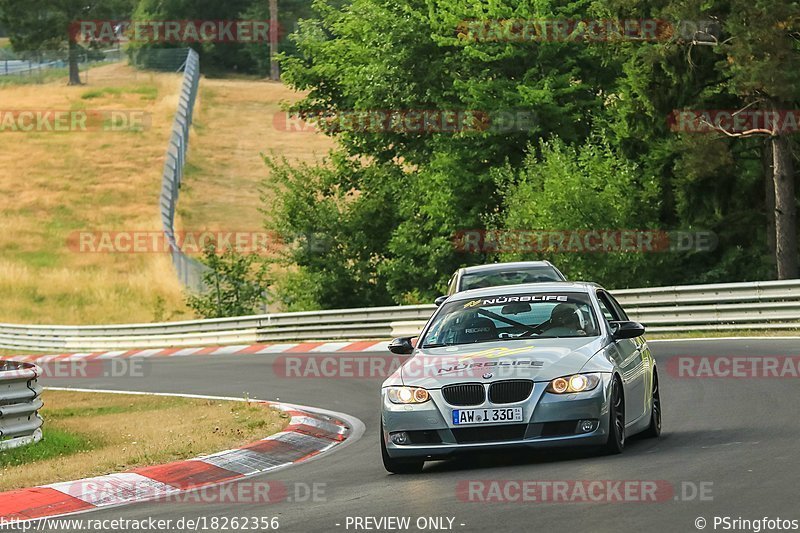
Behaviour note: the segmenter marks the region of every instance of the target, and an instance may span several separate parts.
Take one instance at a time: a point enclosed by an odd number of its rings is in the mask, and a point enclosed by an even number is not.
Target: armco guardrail
[[[272,314],[243,317],[166,323],[98,326],[32,326],[0,324],[0,347],[18,350],[51,351],[63,353],[99,350],[191,346],[218,344],[243,344],[316,340],[360,339],[385,339],[406,334],[416,334],[435,309],[434,305],[418,305]],[[632,319],[643,322],[651,332],[669,332],[689,330],[739,330],[800,329],[800,280],[651,288],[612,291],[629,313]]]
[[[671,332],[689,330],[707,330],[789,329],[800,328],[800,280],[753,282],[620,290],[612,292],[632,317],[648,326],[649,331]]]
[[[41,370],[35,364],[10,361],[0,361],[0,450],[5,450],[37,442],[43,438],[41,428],[43,421],[38,412],[43,405],[41,398],[42,389],[37,382]]]
[[[368,339],[384,339],[392,335],[393,324],[404,321],[425,321],[432,313],[434,305],[417,306],[385,307],[293,313],[283,313],[245,317],[176,322],[170,323],[97,326],[33,326],[0,324],[0,347],[17,350],[56,351],[60,353],[131,348],[145,348],[210,345],[215,344],[245,344],[305,340]]]
[[[173,264],[182,283],[187,287],[195,291],[203,290],[203,274],[208,268],[200,262],[184,254],[177,243],[175,235],[175,213],[188,149],[189,135],[199,84],[200,75],[199,56],[193,49],[188,49],[186,61],[182,67],[184,74],[177,112],[175,116],[163,171],[160,199],[160,210],[163,229]]]

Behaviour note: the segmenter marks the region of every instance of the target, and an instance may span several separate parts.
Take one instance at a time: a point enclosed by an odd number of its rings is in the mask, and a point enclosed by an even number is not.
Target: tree
[[[222,2],[215,0],[139,0],[133,19],[141,21],[211,20],[232,20],[239,19],[241,13],[250,7],[254,0],[233,0]],[[252,59],[245,53],[242,43],[228,42],[219,43],[209,42],[198,42],[186,43],[172,42],[168,43],[158,42],[132,42],[129,47],[133,51],[179,47],[193,47],[201,56],[201,68],[205,71],[236,70],[247,71]]]
[[[328,265],[321,261],[301,265],[301,272],[322,296],[321,307],[339,306],[338,294],[360,294],[364,284],[376,284],[374,302],[383,302],[386,292],[395,303],[427,302],[439,294],[454,268],[487,260],[487,256],[459,254],[452,242],[456,231],[483,227],[485,214],[497,210],[502,202],[492,171],[503,164],[520,165],[528,147],[555,134],[568,142],[580,142],[589,135],[594,117],[602,111],[604,96],[616,77],[614,62],[601,63],[599,52],[580,43],[475,42],[456,33],[463,20],[478,18],[580,16],[588,1],[572,3],[568,8],[552,8],[548,2],[526,3],[503,1],[485,7],[465,0],[358,0],[340,7],[336,1],[316,1],[317,19],[302,21],[293,39],[299,53],[282,59],[283,81],[309,95],[288,110],[306,116],[345,116],[349,113],[435,111],[475,112],[487,116],[492,127],[479,131],[419,131],[401,128],[349,128],[326,130],[340,143],[336,158],[352,160],[352,164],[332,167],[323,187],[315,180],[296,180],[304,198],[327,200],[333,190],[347,231],[332,231],[335,255],[328,254]],[[373,216],[349,217],[351,208],[360,212],[362,197],[373,203]],[[279,193],[288,206],[297,201],[289,196],[294,188]],[[312,217],[304,217],[297,229],[301,232]],[[351,265],[359,265],[360,276],[352,276]],[[285,169],[285,173],[302,175],[305,171]],[[503,115],[512,119],[502,125],[497,119]]]
[[[269,283],[267,264],[256,264],[256,255],[241,255],[229,248],[220,254],[215,244],[209,244],[204,250],[204,263],[210,268],[202,277],[207,290],[199,294],[187,294],[186,302],[201,318],[216,318],[242,316],[256,314],[267,301],[266,294]]]
[[[613,288],[637,287],[663,277],[658,274],[664,271],[679,274],[678,258],[663,247],[668,243],[658,233],[661,196],[659,179],[647,174],[611,147],[604,132],[599,132],[577,149],[557,139],[542,143],[540,150],[532,150],[520,169],[506,167],[498,172],[498,185],[504,192],[504,209],[497,228],[505,231],[547,229],[554,231],[609,231],[612,236],[618,235],[619,230],[652,230],[652,249],[646,244],[634,251],[621,251],[612,247],[583,251],[583,240],[573,249],[560,252],[509,250],[500,253],[500,259],[507,261],[550,258],[569,279],[595,281]],[[542,247],[547,248],[548,242],[543,240]]]
[[[718,52],[721,56],[718,67],[730,77],[726,88],[741,99],[743,107],[755,107],[767,112],[783,112],[797,108],[800,100],[800,6],[796,0],[730,0],[730,12],[722,24],[727,34],[724,44],[718,45]],[[796,126],[793,130],[783,130],[776,124],[771,128],[767,126],[751,133],[769,136],[772,156],[772,165],[766,179],[772,181],[775,195],[774,216],[777,274],[779,279],[798,278],[797,201],[795,190],[795,173],[790,135],[797,132]]]
[[[779,158],[781,199],[765,194],[765,170],[774,183],[773,149],[766,155],[762,138],[733,138],[720,132],[703,135],[673,131],[667,119],[678,109],[740,109],[760,99],[770,108],[793,108],[797,105],[796,30],[789,16],[797,1],[784,0],[766,17],[758,18],[757,11],[770,11],[777,2],[736,0],[632,0],[576,1],[356,0],[342,7],[334,0],[316,1],[317,18],[303,21],[293,37],[298,53],[282,60],[283,80],[308,95],[288,110],[303,116],[326,117],[385,110],[479,110],[488,113],[519,110],[534,114],[534,123],[511,130],[446,133],[353,127],[323,129],[339,142],[336,157],[349,163],[327,167],[324,180],[302,179],[318,172],[280,165],[282,173],[294,176],[293,186],[278,192],[280,203],[293,206],[297,192],[311,208],[285,220],[298,231],[314,227],[314,209],[331,209],[323,228],[333,228],[339,216],[344,229],[330,231],[334,252],[321,259],[300,257],[286,296],[304,302],[312,290],[320,307],[339,305],[339,295],[360,294],[368,285],[376,303],[388,296],[396,303],[426,302],[435,297],[454,268],[497,259],[492,253],[461,254],[452,243],[455,232],[494,225],[500,229],[646,229],[714,232],[719,239],[715,252],[647,257],[592,255],[558,257],[574,275],[625,286],[633,271],[641,284],[743,281],[770,277],[770,227],[783,227],[772,241],[777,251],[791,245],[789,212],[796,201],[788,189],[794,178],[790,159]],[[658,42],[627,41],[595,43],[579,40],[474,39],[472,33],[497,20],[580,20],[588,18],[604,19],[721,20],[721,33],[699,36],[680,33]],[[616,200],[619,195],[635,198],[643,210],[628,210]],[[575,208],[580,204],[591,205],[590,216]],[[718,46],[709,46],[713,35],[722,36]],[[368,202],[385,201],[380,212]],[[548,176],[533,166],[547,165]],[[602,131],[603,143],[592,137]]]
[[[346,308],[391,305],[393,301],[387,289],[386,275],[379,267],[389,256],[387,250],[391,232],[386,230],[397,226],[398,220],[397,203],[393,199],[402,187],[402,174],[395,165],[364,165],[337,152],[323,166],[292,165],[276,157],[266,157],[271,176],[263,183],[265,210],[269,223],[268,229],[277,232],[287,245],[277,261],[283,274],[278,279],[275,287],[276,299],[284,310],[297,311],[324,308]]]
[[[716,224],[720,234],[720,247],[725,253],[736,254],[721,269],[709,264],[710,271],[735,279],[730,267],[743,261],[751,265],[751,276],[789,278],[798,277],[797,266],[795,171],[792,163],[793,131],[755,127],[742,131],[734,131],[708,123],[706,131],[712,134],[675,133],[667,130],[663,118],[677,109],[718,110],[761,113],[761,118],[776,110],[797,109],[800,92],[800,51],[796,0],[692,0],[688,2],[643,2],[633,5],[626,0],[610,0],[606,5],[608,17],[650,17],[672,20],[710,21],[711,31],[643,46],[624,44],[610,51],[625,58],[627,78],[622,79],[614,128],[627,153],[645,162],[645,168],[660,168],[668,197],[663,208],[677,220]]]
[[[217,0],[139,0],[134,17],[141,21],[160,20],[271,20],[270,0],[230,0],[222,3]],[[224,74],[229,72],[266,74],[270,72],[270,42],[257,39],[251,42],[155,43],[132,43],[132,50],[145,50],[155,48],[192,46],[201,56],[201,68],[206,72],[217,74]],[[298,18],[307,16],[311,14],[310,2],[303,0],[278,0],[280,5],[278,34],[281,38],[296,25]],[[281,43],[280,48],[289,55],[296,53],[294,47]],[[275,26],[270,22],[270,39]]]
[[[81,85],[78,62],[81,48],[78,42],[78,36],[74,25],[83,20],[124,19],[129,16],[133,8],[133,0],[0,0],[0,23],[6,26],[14,51],[31,51],[62,50],[66,48],[68,52],[69,85]]]

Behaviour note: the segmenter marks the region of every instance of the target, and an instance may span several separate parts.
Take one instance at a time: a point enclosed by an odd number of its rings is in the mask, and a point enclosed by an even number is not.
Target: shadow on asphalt
[[[694,448],[720,446],[742,441],[743,430],[734,428],[721,430],[666,432],[658,439],[649,439],[636,435],[629,438],[624,452],[620,455],[603,455],[602,451],[592,447],[555,448],[545,449],[520,449],[462,454],[446,460],[427,462],[423,474],[431,475],[470,470],[482,470],[514,466],[527,466],[541,464],[555,464],[588,459],[609,460],[623,460],[627,458],[646,455],[654,452],[667,453],[673,449],[690,447]]]
[[[508,450],[478,453],[470,453],[457,456],[451,459],[428,463],[424,471],[425,474],[445,473],[466,470],[475,470],[543,464],[552,464],[596,458],[606,458],[611,459],[635,453],[640,443],[631,440],[628,445],[624,454],[620,456],[606,456],[596,449],[590,447],[582,448],[554,448],[537,450],[533,449]]]

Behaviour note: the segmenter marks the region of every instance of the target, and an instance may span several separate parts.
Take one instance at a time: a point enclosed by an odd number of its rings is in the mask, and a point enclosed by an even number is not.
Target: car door
[[[655,366],[655,361],[644,337],[639,337],[634,339],[638,345],[641,354],[643,367],[643,386],[644,396],[643,401],[645,411],[649,410],[651,399],[651,392],[653,388],[653,369]],[[622,318],[622,320],[628,321],[630,319],[622,307],[613,295],[606,293],[609,299]]]
[[[614,341],[617,360],[615,361],[622,373],[625,395],[626,425],[630,425],[644,415],[646,407],[645,396],[647,376],[645,361],[645,356],[642,351],[643,339],[636,338],[634,339],[623,339]],[[604,291],[598,291],[597,294],[601,309],[607,322],[627,320],[627,316],[609,294]]]

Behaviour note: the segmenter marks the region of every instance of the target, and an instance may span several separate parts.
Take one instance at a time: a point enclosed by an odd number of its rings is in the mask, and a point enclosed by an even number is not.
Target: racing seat
[[[569,303],[560,303],[553,308],[548,326],[544,331],[547,335],[560,336],[568,336],[585,335],[582,329],[580,311],[576,305]]]
[[[493,321],[489,318],[479,317],[472,317],[466,320],[458,334],[458,343],[471,343],[489,340],[493,340],[498,339],[498,334],[497,329]]]

